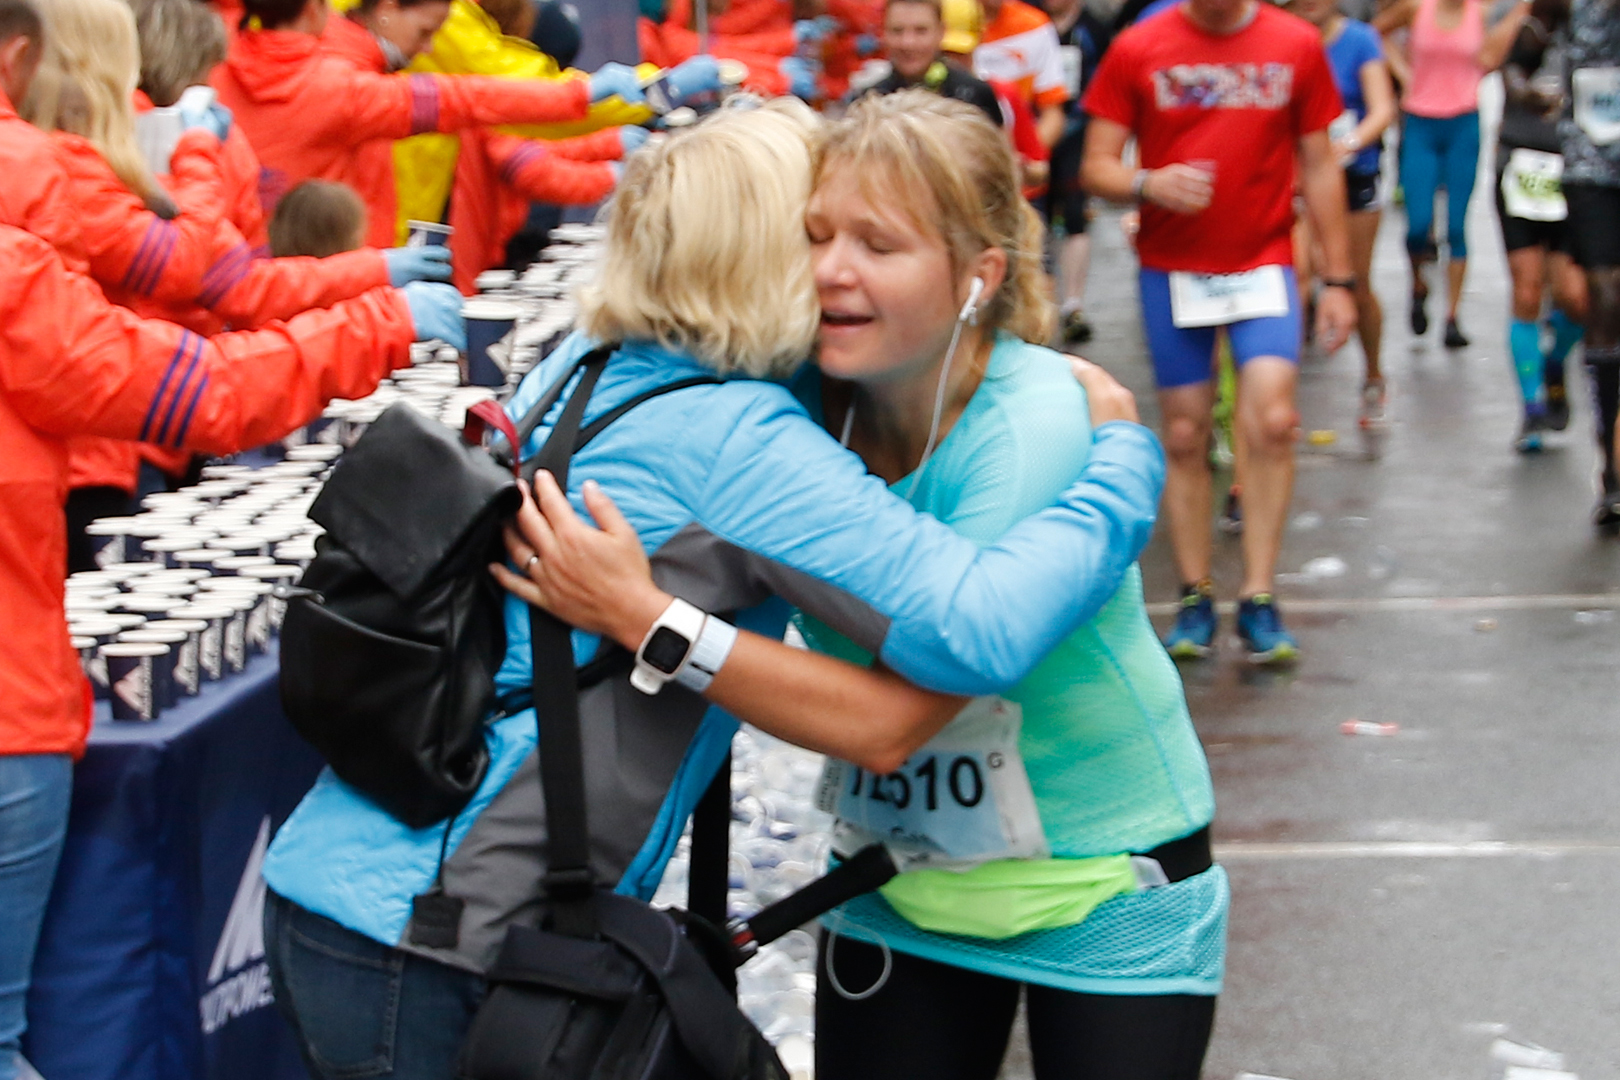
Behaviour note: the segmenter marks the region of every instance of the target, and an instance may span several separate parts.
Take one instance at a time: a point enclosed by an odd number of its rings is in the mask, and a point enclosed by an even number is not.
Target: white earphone
[[[983,278],[975,276],[971,281],[969,295],[958,316],[958,322],[966,322],[972,325],[977,325],[978,302],[986,288]]]

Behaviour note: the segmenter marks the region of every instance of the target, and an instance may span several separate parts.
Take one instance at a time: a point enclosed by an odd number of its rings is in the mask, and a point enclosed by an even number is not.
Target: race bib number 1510
[[[1022,715],[1019,706],[999,698],[987,697],[970,702],[951,724],[894,772],[879,775],[845,762],[829,759],[818,789],[817,806],[835,816],[834,849],[846,854],[874,842],[884,842],[902,870],[925,867],[964,868],[995,859],[1044,857],[1048,851],[1030,783],[1017,747]]]

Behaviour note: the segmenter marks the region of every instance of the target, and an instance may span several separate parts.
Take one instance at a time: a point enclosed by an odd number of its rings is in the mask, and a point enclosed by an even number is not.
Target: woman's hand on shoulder
[[[531,499],[528,489],[516,518],[505,530],[506,548],[518,572],[494,563],[489,570],[504,587],[522,599],[585,631],[609,636],[631,650],[638,648],[648,629],[672,599],[656,587],[651,577],[650,563],[637,533],[610,499],[592,480],[583,485],[584,502],[600,529],[580,519],[549,473],[537,472]]]
[[[1140,422],[1134,395],[1100,366],[1073,355],[1067,356],[1073,375],[1086,392],[1093,429],[1111,421]]]

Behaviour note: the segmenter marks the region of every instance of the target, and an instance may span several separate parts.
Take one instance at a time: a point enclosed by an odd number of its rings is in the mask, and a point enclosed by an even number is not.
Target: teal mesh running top
[[[990,863],[965,873],[929,869],[903,875],[885,891],[896,903],[872,896],[847,906],[828,920],[829,929],[860,939],[885,942],[897,949],[1026,981],[1101,993],[1217,993],[1223,965],[1227,888],[1220,868],[1169,886],[1105,898],[1101,906],[1075,904],[1073,919],[1034,923],[1038,928],[1001,939],[926,931],[902,917],[910,877],[928,875],[927,897],[936,904],[956,890],[963,905],[982,906],[997,899],[1010,911],[1063,911],[1063,905],[1018,894],[1063,886],[1062,863],[1148,850],[1208,825],[1215,809],[1207,763],[1188,714],[1180,677],[1147,620],[1139,570],[1134,568],[1098,616],[1059,644],[1026,679],[1004,695],[1024,710],[1019,744],[1053,860]],[[1062,492],[1083,467],[1091,442],[1087,403],[1063,356],[1002,334],[992,350],[985,379],[916,481],[908,475],[891,488],[983,547]],[[864,659],[851,643],[806,618],[801,625],[813,647],[855,660]],[[1084,875],[1076,874],[1074,890],[1084,890]]]

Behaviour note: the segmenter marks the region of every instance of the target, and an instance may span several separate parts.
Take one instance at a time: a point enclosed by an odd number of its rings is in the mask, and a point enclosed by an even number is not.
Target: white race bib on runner
[[[1192,328],[1224,325],[1252,319],[1285,316],[1289,311],[1289,297],[1282,266],[1270,265],[1235,274],[1202,274],[1178,271],[1169,274],[1172,321],[1177,328]]]
[[[1575,122],[1597,146],[1605,146],[1620,140],[1620,67],[1578,69],[1571,75],[1573,111]]]
[[[1080,96],[1083,70],[1083,54],[1079,47],[1071,45],[1061,45],[1060,50],[1064,79],[1064,86],[1070,100],[1077,100]]]
[[[1561,185],[1563,159],[1561,155],[1515,147],[1511,152],[1502,176],[1502,191],[1505,209],[1510,217],[1539,222],[1556,222],[1566,220],[1568,211]]]
[[[1354,111],[1345,110],[1329,125],[1328,132],[1330,141],[1337,144],[1342,142],[1354,134],[1360,123]]]
[[[939,868],[964,869],[996,859],[1045,857],[1049,852],[1033,792],[1017,746],[1023,717],[1019,705],[989,695],[970,702],[945,729],[894,772],[882,776],[835,759],[828,759],[817,791],[817,807],[835,815],[833,850],[848,854],[876,841],[886,844],[900,869]]]

